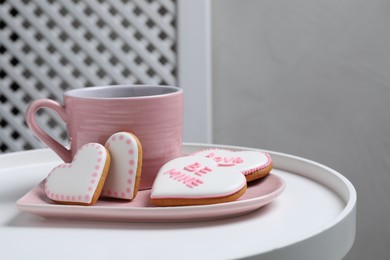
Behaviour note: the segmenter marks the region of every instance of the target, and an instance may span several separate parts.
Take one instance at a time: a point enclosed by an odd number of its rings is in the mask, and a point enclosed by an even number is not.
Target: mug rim
[[[133,85],[127,84],[129,85],[113,85],[95,86],[78,88],[69,90],[64,93],[64,96],[73,98],[93,100],[109,100],[116,99],[114,100],[125,99],[142,99],[159,98],[165,96],[177,95],[183,92],[183,89],[175,86],[161,85]],[[124,88],[132,89],[141,88],[143,87],[171,90],[170,92],[159,94],[155,94],[142,96],[112,97],[105,97],[94,95],[86,96],[85,93],[92,92],[97,90],[116,89],[126,89]]]

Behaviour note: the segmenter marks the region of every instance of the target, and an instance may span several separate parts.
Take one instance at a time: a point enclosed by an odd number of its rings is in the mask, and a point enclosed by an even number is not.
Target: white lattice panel
[[[42,98],[50,98],[62,102],[62,93],[68,89],[98,85],[131,83],[136,84],[176,84],[176,4],[175,0],[66,0],[62,1],[48,0],[0,0],[0,152],[7,152],[42,147],[42,143],[32,136],[24,121],[24,112],[28,103],[32,100]],[[43,128],[49,132],[58,140],[66,143],[65,127],[56,116],[46,111],[40,111],[37,118]]]

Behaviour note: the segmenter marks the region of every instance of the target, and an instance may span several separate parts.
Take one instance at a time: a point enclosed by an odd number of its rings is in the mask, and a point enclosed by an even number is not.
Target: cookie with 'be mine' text
[[[151,202],[156,205],[161,206],[175,206],[196,205],[211,204],[234,201],[244,194],[246,190],[246,180],[243,174],[239,171],[232,169],[218,167],[216,161],[202,157],[188,156],[178,158],[168,162],[159,171],[154,182],[151,192]]]

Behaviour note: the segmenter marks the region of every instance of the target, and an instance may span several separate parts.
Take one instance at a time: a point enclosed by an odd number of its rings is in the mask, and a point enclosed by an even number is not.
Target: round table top
[[[284,180],[285,190],[270,202],[251,213],[245,212],[224,218],[219,217],[213,220],[196,219],[177,221],[166,223],[156,221],[142,222],[132,219],[109,220],[99,219],[86,220],[77,218],[73,219],[71,214],[64,219],[53,219],[46,215],[16,206],[16,202],[39,185],[52,169],[61,162],[50,149],[37,150],[0,155],[0,182],[2,186],[0,193],[0,240],[2,246],[0,258],[10,259],[17,258],[63,259],[87,257],[89,259],[127,259],[131,257],[135,259],[235,259],[243,258],[276,259],[341,259],[351,248],[355,238],[356,220],[356,192],[352,184],[341,174],[321,164],[302,158],[277,152],[267,151],[272,157],[274,167],[270,174]],[[233,150],[250,150],[254,148],[197,144],[183,144],[183,152],[189,153],[207,148],[225,148]],[[49,205],[45,205],[48,210],[53,208]]]

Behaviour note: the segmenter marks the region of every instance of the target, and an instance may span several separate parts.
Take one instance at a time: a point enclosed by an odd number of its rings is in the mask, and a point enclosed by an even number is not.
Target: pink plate
[[[256,181],[249,183],[246,193],[239,199],[233,202],[208,205],[194,206],[168,207],[156,207],[150,204],[149,200],[150,194],[150,190],[145,190],[139,191],[136,198],[131,202],[112,199],[101,199],[93,206],[87,206],[65,205],[55,204],[47,198],[44,189],[44,182],[42,182],[17,201],[18,208],[23,211],[32,213],[48,219],[88,220],[105,221],[140,222],[173,222],[213,220],[237,216],[252,212],[260,208],[273,200],[282,193],[285,187],[284,181],[279,177],[270,173],[268,176]]]

